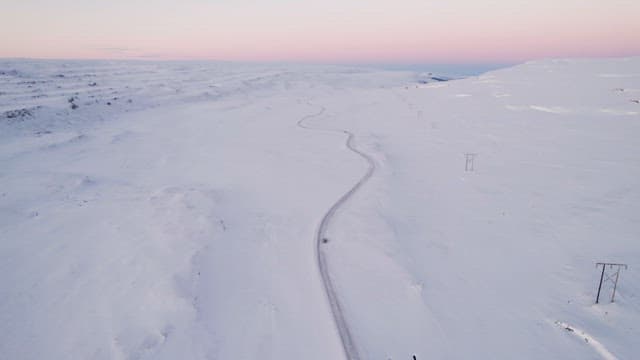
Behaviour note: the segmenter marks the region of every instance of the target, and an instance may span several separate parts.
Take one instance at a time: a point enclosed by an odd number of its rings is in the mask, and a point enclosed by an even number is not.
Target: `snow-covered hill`
[[[0,354],[8,359],[338,359],[347,355],[353,359],[559,359],[640,358],[640,354],[640,128],[640,58],[537,61],[467,79],[424,84],[421,74],[341,67],[215,63],[0,61]],[[615,303],[609,303],[610,285],[603,286],[601,305],[594,304],[600,273],[594,263],[603,261],[629,264],[620,276]],[[465,171],[465,153],[475,154],[474,171]]]

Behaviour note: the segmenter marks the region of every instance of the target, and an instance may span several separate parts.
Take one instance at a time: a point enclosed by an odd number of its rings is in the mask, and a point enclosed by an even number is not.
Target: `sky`
[[[204,59],[238,61],[289,61],[327,63],[380,63],[419,64],[511,63],[549,57],[599,57],[640,55],[640,0],[301,0],[45,0],[0,0],[0,57],[107,59]]]

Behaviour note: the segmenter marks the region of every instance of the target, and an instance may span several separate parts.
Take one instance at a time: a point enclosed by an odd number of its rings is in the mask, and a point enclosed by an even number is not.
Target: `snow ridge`
[[[563,328],[572,334],[582,339],[598,353],[603,359],[608,360],[618,360],[618,358],[607,350],[604,345],[592,336],[583,330],[564,322],[556,321],[555,324]]]

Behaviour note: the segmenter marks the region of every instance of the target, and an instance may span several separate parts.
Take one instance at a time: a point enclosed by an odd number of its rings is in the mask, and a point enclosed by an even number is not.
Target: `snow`
[[[540,60],[460,80],[426,83],[419,73],[336,66],[199,62],[136,62],[0,60],[0,354],[9,359],[342,359],[472,359],[632,359],[640,356],[640,271],[640,188],[640,104],[640,58]],[[601,304],[593,304],[600,274],[594,263],[604,261],[625,263],[614,303],[609,303],[610,285],[604,286]],[[465,153],[476,153],[474,172],[465,172]]]
[[[571,325],[557,321],[556,325],[560,326],[574,335],[585,341],[589,345],[594,348],[594,350],[606,360],[613,360],[617,358],[612,354],[599,342],[588,334],[581,330],[571,326]]]

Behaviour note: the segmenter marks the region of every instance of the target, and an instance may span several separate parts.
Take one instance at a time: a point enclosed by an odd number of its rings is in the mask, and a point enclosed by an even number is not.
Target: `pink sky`
[[[512,62],[545,57],[583,57],[640,55],[640,1],[618,0],[509,0],[437,0],[350,0],[299,1],[289,0],[186,0],[180,1],[148,0],[19,0],[4,4],[0,17],[0,57],[81,58],[216,59],[220,60],[341,62],[458,63]]]

